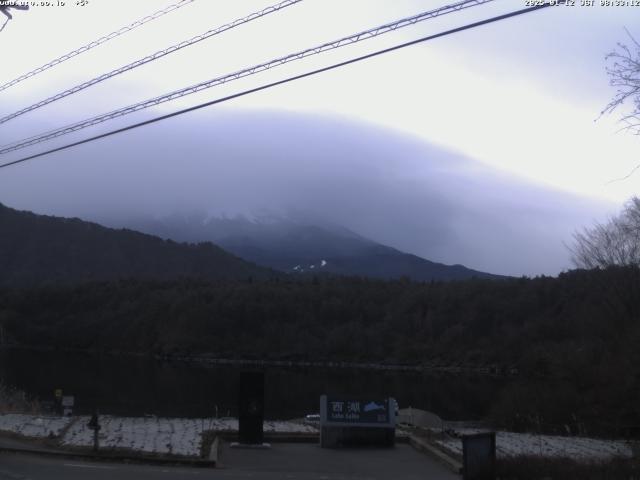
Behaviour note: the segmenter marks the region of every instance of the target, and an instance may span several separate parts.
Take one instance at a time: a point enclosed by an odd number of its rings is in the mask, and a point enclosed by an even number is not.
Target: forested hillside
[[[215,357],[369,361],[418,364],[516,367],[523,382],[495,406],[503,418],[527,408],[553,422],[567,421],[568,412],[581,418],[617,421],[619,425],[640,425],[640,280],[639,268],[614,268],[603,271],[573,271],[554,278],[479,280],[449,283],[386,282],[353,278],[318,278],[308,282],[276,279],[264,282],[207,282],[188,280],[161,282],[127,281],[25,290],[0,289],[0,320],[8,342],[45,347],[195,355],[204,353]],[[537,388],[536,382],[559,382],[552,388]]]
[[[181,244],[128,230],[116,230],[80,220],[45,216],[14,210],[0,204],[0,285],[36,285],[114,279],[129,277],[167,279],[185,276],[213,279],[264,278],[271,276],[273,272],[242,260],[209,243],[193,244]]]

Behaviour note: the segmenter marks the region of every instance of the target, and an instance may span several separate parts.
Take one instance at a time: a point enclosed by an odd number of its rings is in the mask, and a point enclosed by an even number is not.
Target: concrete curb
[[[97,453],[93,452],[85,452],[69,449],[57,449],[45,446],[37,446],[20,448],[0,446],[0,452],[17,454],[34,455],[90,461],[137,463],[163,465],[176,465],[206,468],[213,468],[217,466],[222,441],[237,441],[237,432],[219,432],[211,444],[207,458],[189,458],[173,457],[139,454],[133,451],[105,451]],[[319,433],[270,433],[265,435],[265,441],[272,443],[314,443],[319,444]],[[395,437],[397,443],[410,444],[420,451],[435,448],[429,445],[422,448],[416,445],[417,439],[413,436],[399,435]]]
[[[147,455],[138,455],[134,453],[113,453],[109,452],[99,453],[85,453],[63,450],[57,451],[53,450],[37,449],[20,448],[0,447],[0,452],[7,453],[37,455],[80,460],[103,461],[124,462],[166,465],[177,465],[199,467],[215,467],[217,462],[217,453],[215,459],[192,459],[175,457],[163,457]]]
[[[269,433],[264,435],[264,441],[268,443],[320,443],[320,437],[319,433]],[[237,432],[219,432],[216,438],[222,440],[229,442],[239,441]],[[396,443],[410,444],[410,437],[406,435],[396,435],[395,439]]]
[[[457,474],[461,474],[463,467],[459,461],[433,445],[427,440],[423,438],[411,435],[408,442],[417,450],[430,455],[446,466]]]
[[[319,433],[304,433],[300,434],[290,433],[269,433],[264,435],[264,441],[270,443],[319,443]],[[216,440],[217,439],[223,440],[229,442],[234,442],[238,441],[238,432],[221,432],[217,434]]]

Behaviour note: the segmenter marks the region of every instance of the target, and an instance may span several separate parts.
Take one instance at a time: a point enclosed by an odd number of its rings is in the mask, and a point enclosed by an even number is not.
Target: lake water
[[[88,413],[97,406],[101,413],[137,416],[147,414],[162,416],[205,417],[218,416],[236,415],[238,380],[241,367],[229,366],[208,366],[159,361],[144,357],[113,356],[6,349],[0,351],[0,381],[20,388],[41,400],[53,400],[54,389],[62,389],[64,395],[74,395],[76,403],[75,413]],[[391,396],[396,398],[401,408],[412,406],[434,412],[448,420],[473,420],[485,417],[506,380],[479,376],[436,375],[390,371],[332,368],[284,368],[268,367],[266,371],[265,392],[265,414],[268,419],[291,419],[318,411],[319,397],[323,393],[377,398]]]

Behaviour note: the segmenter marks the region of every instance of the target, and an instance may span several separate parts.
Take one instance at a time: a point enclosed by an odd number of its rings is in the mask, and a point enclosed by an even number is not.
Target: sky
[[[618,114],[598,116],[614,93],[606,75],[604,58],[620,41],[629,42],[625,27],[640,37],[640,7],[579,6],[558,6],[438,39],[372,59],[9,168],[0,169],[0,203],[44,213],[95,219],[140,214],[159,215],[199,208],[213,214],[238,214],[266,208],[280,211],[307,210],[378,241],[443,263],[462,263],[473,268],[511,275],[554,274],[571,267],[567,246],[574,231],[617,211],[625,200],[638,192],[640,173],[624,181],[610,182],[627,174],[640,162],[640,137],[619,132]],[[307,0],[224,33],[1,125],[1,145],[173,90],[445,4],[442,0]],[[148,54],[268,6],[269,1],[196,0],[190,4],[0,93],[0,115],[9,113]],[[17,13],[0,34],[0,45],[17,45],[0,59],[0,82],[4,82],[171,3],[158,0],[91,0],[83,6],[72,0]],[[497,0],[214,88],[18,152],[0,156],[2,162],[279,79],[523,7],[525,0]]]

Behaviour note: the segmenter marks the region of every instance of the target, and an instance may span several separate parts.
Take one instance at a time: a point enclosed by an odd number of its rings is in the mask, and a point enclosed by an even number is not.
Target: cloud
[[[235,110],[219,109],[157,124],[4,170],[0,176],[0,201],[14,207],[45,213],[101,220],[181,212],[204,211],[212,215],[246,214],[257,211],[300,212],[346,226],[361,235],[438,262],[457,263],[492,272],[515,275],[554,274],[570,266],[564,242],[570,241],[572,231],[603,216],[612,206],[537,186],[464,157],[414,138],[386,129],[333,116],[304,115],[263,110]]]

